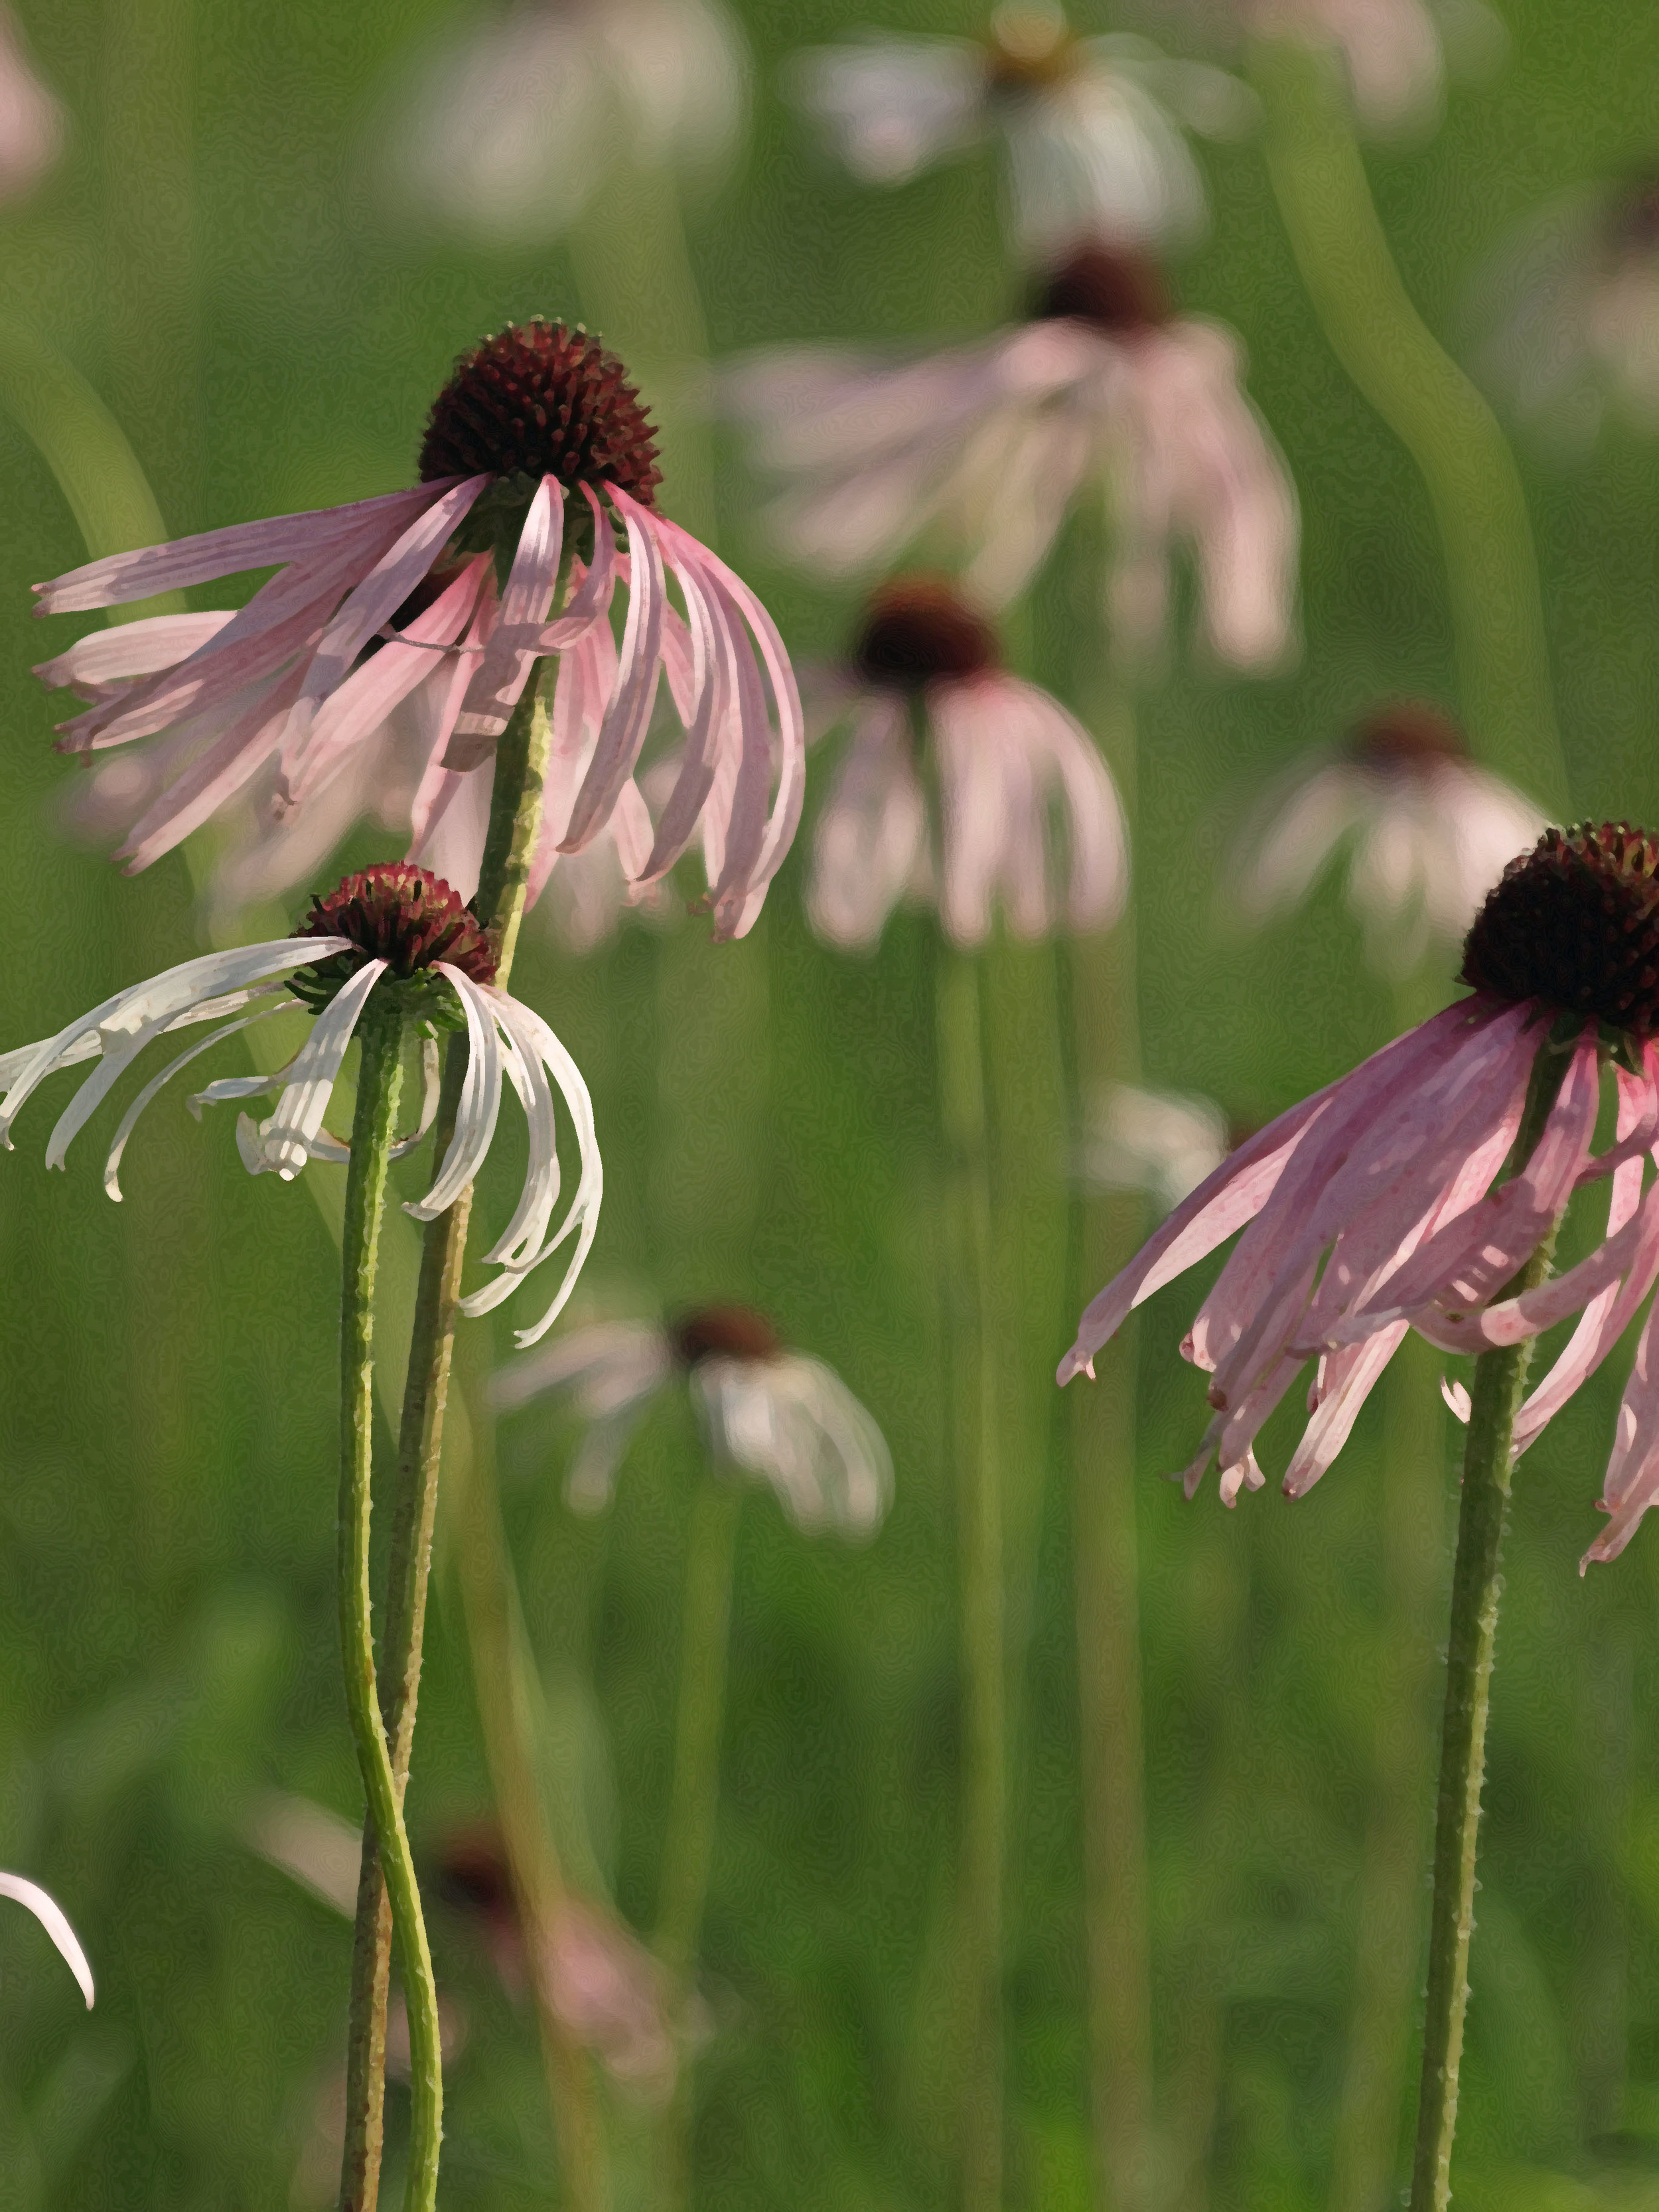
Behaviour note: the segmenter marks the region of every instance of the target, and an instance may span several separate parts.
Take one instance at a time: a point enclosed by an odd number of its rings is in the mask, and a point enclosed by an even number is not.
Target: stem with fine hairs
[[[400,1807],[408,1779],[422,1653],[423,1627],[452,1350],[471,1200],[470,1188],[424,1231],[395,1478],[380,1694],[396,1796]],[[341,2212],[375,2212],[382,2148],[385,2024],[390,1970],[391,1918],[374,1825],[366,1821],[354,1938],[348,2053],[347,2115],[340,2199]],[[538,829],[550,732],[538,664],[497,747],[490,816],[475,908],[497,949],[497,981],[504,988],[510,972]],[[441,1166],[452,1140],[469,1054],[465,1037],[456,1036],[448,1048],[434,1135],[434,1161]]]
[[[1264,106],[1267,167],[1302,278],[1334,350],[1351,379],[1409,452],[1427,486],[1445,556],[1462,704],[1477,750],[1530,788],[1557,819],[1568,802],[1567,777],[1555,715],[1542,602],[1524,493],[1508,444],[1483,397],[1432,337],[1405,290],[1378,218],[1352,125],[1349,99],[1334,59],[1290,39],[1257,41],[1251,49],[1251,75]]]
[[[400,1079],[398,1016],[370,1006],[358,1028],[361,1060],[348,1173],[342,1255],[342,1307],[338,1601],[347,1700],[368,1809],[398,1944],[410,2027],[412,2120],[405,2212],[431,2212],[436,2199],[442,2096],[436,1991],[413,1865],[380,1716],[371,1618],[369,1551],[374,1391],[373,1313],[380,1231]]]
[[[941,945],[937,953],[939,1084],[953,1237],[947,1318],[955,1420],[963,1702],[960,1897],[962,2047],[961,2172],[963,2212],[999,2212],[1003,2187],[1003,1921],[1006,1820],[1006,1671],[1002,1519],[994,1358],[991,1324],[991,1218],[979,963],[972,956]]]
[[[1435,1848],[1421,2080],[1409,2212],[1445,2212],[1450,2202],[1450,2175],[1474,1917],[1474,1869],[1500,1582],[1501,1541],[1512,1481],[1512,1433],[1531,1358],[1532,1339],[1482,1353],[1475,1364],[1454,1568]],[[1511,1159],[1513,1170],[1525,1166],[1543,1131],[1571,1057],[1545,1042],[1537,1055]],[[1554,1240],[1553,1229],[1502,1294],[1509,1298],[1537,1286],[1548,1274]]]

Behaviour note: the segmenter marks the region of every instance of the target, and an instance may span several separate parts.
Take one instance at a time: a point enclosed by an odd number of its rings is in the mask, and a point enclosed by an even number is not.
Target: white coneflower
[[[97,1059],[47,1140],[47,1165],[63,1167],[70,1143],[145,1048],[168,1032],[212,1021],[216,1026],[152,1075],[126,1108],[106,1157],[105,1188],[119,1200],[118,1164],[137,1121],[161,1090],[201,1054],[253,1022],[313,1009],[311,1031],[298,1053],[276,1075],[220,1079],[194,1095],[191,1106],[278,1093],[273,1114],[261,1121],[242,1115],[237,1139],[246,1167],[292,1180],[312,1158],[341,1160],[348,1150],[323,1127],[331,1097],[359,1022],[379,1016],[386,994],[400,1018],[423,1029],[465,1027],[471,1054],[453,1141],[434,1188],[405,1210],[423,1222],[445,1211],[473,1179],[494,1142],[505,1081],[520,1098],[530,1139],[521,1199],[506,1230],[483,1259],[500,1273],[460,1303],[469,1316],[492,1310],[568,1242],[571,1249],[556,1296],[543,1320],[518,1334],[521,1345],[537,1341],[562,1308],[593,1240],[602,1193],[602,1170],[586,1087],[566,1050],[538,1014],[495,986],[495,954],[455,890],[428,872],[402,864],[348,877],[313,908],[293,937],[206,955],[118,993],[49,1038],[0,1057],[0,1142],[10,1148],[13,1122],[34,1091],[61,1067]],[[556,1229],[560,1176],[556,1139],[556,1088],[568,1110],[581,1162],[576,1190]]]
[[[1577,188],[1535,211],[1496,252],[1474,282],[1470,309],[1477,372],[1516,422],[1567,449],[1588,447],[1609,415],[1646,434],[1659,430],[1659,177],[1648,174]]]
[[[1192,553],[1205,636],[1218,659],[1242,669],[1266,666],[1282,658],[1292,640],[1298,531],[1296,497],[1283,461],[1242,388],[1239,343],[1218,324],[1172,313],[1154,265],[1100,243],[1079,248],[1049,273],[1029,320],[984,340],[904,362],[835,349],[795,347],[756,356],[727,375],[728,411],[752,431],[758,462],[787,481],[769,516],[782,548],[805,566],[846,574],[885,567],[930,526],[968,550],[967,589],[988,605],[1001,605],[1024,590],[1077,501],[1103,498],[1113,533],[1109,605],[1121,643],[1143,652],[1158,645],[1166,629],[1172,553],[1179,544]]]
[[[1364,925],[1368,958],[1384,975],[1408,975],[1433,945],[1449,948],[1462,941],[1490,887],[1510,860],[1533,845],[1545,825],[1545,816],[1512,786],[1474,762],[1459,727],[1437,708],[1416,701],[1389,702],[1358,720],[1342,746],[1307,755],[1267,795],[1242,840],[1235,889],[1243,914],[1253,921],[1299,904],[1334,855],[1348,847],[1347,902]]]
[[[587,761],[565,805],[547,809],[542,874],[557,853],[580,851],[623,806],[643,809],[633,780],[665,668],[686,727],[680,769],[645,859],[645,879],[663,877],[702,823],[716,934],[741,934],[751,923],[793,836],[801,804],[804,738],[794,677],[775,626],[746,584],[652,504],[659,474],[650,421],[618,362],[583,331],[537,321],[503,331],[465,358],[432,408],[415,490],[195,537],[98,561],[38,588],[40,613],[89,611],[259,566],[282,565],[240,612],[155,617],[85,639],[36,672],[92,701],[60,733],[60,749],[82,753],[148,738],[155,791],[129,829],[119,856],[141,869],[228,804],[262,784],[282,810],[314,800],[401,707],[417,716],[426,749],[412,810],[413,859],[422,858],[442,817],[474,791],[540,657],[561,656],[552,785],[574,744]],[[611,643],[608,611],[619,581],[629,592],[620,648]],[[684,618],[668,599],[670,576],[684,600]]]
[[[809,1533],[830,1530],[849,1537],[866,1536],[879,1524],[892,1495],[892,1463],[880,1429],[833,1370],[819,1360],[787,1348],[768,1320],[744,1307],[717,1305],[688,1315],[671,1328],[641,1322],[601,1322],[572,1330],[534,1361],[518,1363],[497,1374],[491,1394],[498,1408],[514,1410],[547,1393],[568,1391],[586,1429],[566,1481],[568,1501],[576,1510],[597,1511],[609,1502],[617,1473],[639,1420],[656,1395],[678,1379],[685,1381],[714,1464],[742,1470],[768,1481],[791,1518]]]
[[[1129,875],[1127,832],[1114,783],[1091,737],[1052,696],[1000,667],[994,631],[950,585],[926,576],[897,579],[874,596],[830,711],[850,727],[846,753],[817,825],[807,908],[815,931],[832,943],[860,950],[874,946],[896,903],[907,896],[936,902],[945,935],[963,947],[984,941],[999,903],[1015,934],[1034,939],[1063,927],[1081,933],[1107,927],[1121,909]]]
[[[747,112],[749,63],[740,27],[720,0],[511,0],[511,4],[444,25],[403,72],[382,119],[383,158],[398,213],[434,216],[450,228],[495,243],[531,243],[556,235],[579,216],[621,165],[673,169],[698,181],[718,174],[737,152]]]
[[[91,2010],[94,2002],[94,1982],[87,1956],[68,1918],[52,1895],[45,1888],[22,1876],[0,1869],[0,1896],[14,1900],[33,1915],[73,1973],[83,1996],[87,2008]]]
[[[1149,245],[1189,240],[1202,228],[1206,197],[1182,126],[1223,137],[1240,135],[1253,114],[1250,95],[1230,76],[1201,64],[1169,60],[1143,40],[1129,37],[1078,38],[1058,6],[1038,0],[1014,0],[995,9],[982,39],[914,38],[871,33],[845,45],[807,50],[794,59],[788,82],[799,104],[818,121],[851,173],[869,184],[897,184],[961,149],[994,136],[1006,153],[1013,228],[1026,252],[1040,258],[1066,248],[1079,234],[1102,230]]]
[[[1206,1097],[1115,1083],[1102,1096],[1085,1132],[1078,1161],[1081,1179],[1096,1191],[1143,1191],[1164,1213],[1179,1204],[1219,1166],[1228,1150],[1228,1123],[1218,1105]]]

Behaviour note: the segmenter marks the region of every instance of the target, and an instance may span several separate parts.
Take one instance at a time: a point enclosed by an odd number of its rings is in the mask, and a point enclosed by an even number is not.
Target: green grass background
[[[49,1103],[0,1168],[0,1862],[47,1882],[80,1928],[100,1978],[90,2018],[37,1929],[0,1917],[0,2209],[283,2207],[313,2107],[343,2039],[349,1932],[239,1839],[250,1800],[272,1784],[360,1804],[333,1650],[335,1252],[305,1190],[242,1173],[223,1119],[199,1127],[167,1103],[128,1155],[125,1203],[105,1200],[90,1150],[49,1177],[40,1165]],[[953,2119],[939,2084],[948,1990],[959,1693],[940,1350],[928,928],[915,918],[890,930],[879,956],[853,962],[817,948],[800,918],[799,853],[737,950],[630,930],[584,963],[535,938],[516,987],[553,1020],[590,1073],[609,1195],[591,1267],[598,1290],[763,1304],[788,1336],[834,1362],[879,1417],[895,1450],[895,1510],[866,1549],[807,1543],[757,1493],[744,1513],[704,1984],[712,2026],[695,2152],[700,2203],[889,2212],[948,2202]],[[73,135],[59,168],[0,230],[0,313],[50,340],[114,410],[179,531],[394,489],[451,358],[485,329],[533,312],[585,311],[560,247],[493,255],[425,239],[386,222],[365,198],[357,134],[382,71],[440,9],[60,0],[23,11]],[[1159,2079],[1189,2059],[1194,2021],[1219,2024],[1215,2109],[1189,2210],[1322,2206],[1348,2024],[1357,1881],[1382,1657],[1375,1408],[1310,1498],[1265,1493],[1229,1516],[1152,1479],[1183,1463],[1203,1416],[1177,1352],[1189,1286],[1155,1300],[1145,1329],[1139,1507]],[[1407,458],[1357,397],[1300,290],[1256,150],[1205,154],[1216,222],[1175,278],[1181,300],[1237,326],[1253,389],[1296,474],[1303,513],[1305,652],[1292,673],[1223,684],[1178,657],[1144,701],[1138,855],[1145,1057],[1149,1077],[1261,1119],[1382,1041],[1391,1011],[1358,960],[1355,930],[1328,889],[1298,921],[1246,945],[1218,925],[1228,814],[1240,793],[1381,691],[1455,697],[1446,590],[1427,501]],[[1522,1465],[1508,1558],[1462,2129],[1470,2205],[1659,2206],[1659,1535],[1581,1582],[1618,1376],[1583,1393]],[[1007,1280],[1028,1261],[1011,1352],[1025,1386],[1015,1477],[1036,1562],[1035,1600],[1015,1641],[1024,1725],[1015,1755],[1009,1959],[1010,2203],[1056,2209],[1089,2203],[1069,1527],[1060,1410],[1046,1387],[1073,1304],[1060,1271],[1065,1133],[1046,1070],[1055,971],[1047,954],[991,956],[994,1040],[1033,1194],[1006,1209]],[[629,1916],[648,1927],[667,1799],[682,1566],[696,1444],[678,1411],[653,1418],[612,1513],[580,1524],[564,1511],[559,1477],[568,1432],[533,1412],[502,1438],[507,1511],[557,1733],[605,1872]],[[887,197],[842,181],[805,143],[775,93],[777,64],[865,12],[750,0],[757,71],[753,138],[736,177],[690,227],[715,354],[781,339],[972,332],[1016,296],[999,244],[993,170],[966,161]],[[27,586],[84,557],[64,501],[33,447],[0,420],[0,1046],[198,949],[189,884],[176,856],[136,883],[52,830],[52,711],[27,672],[70,624],[32,625]],[[1651,151],[1659,52],[1642,0],[1506,0],[1508,64],[1424,143],[1369,158],[1376,195],[1412,296],[1443,334],[1473,259],[1538,198]],[[1525,458],[1574,807],[1656,817],[1659,451],[1616,430],[1571,472]],[[481,1949],[435,1909],[434,1944],[472,2036],[450,2082],[443,2202],[461,2212],[557,2201],[529,2017],[493,1990]],[[417,1847],[488,1803],[457,1603],[441,1557],[410,1810]],[[734,451],[718,470],[721,549],[763,589],[801,657],[835,650],[850,603],[768,566]],[[735,993],[769,1006],[756,1142],[721,1152],[728,1122],[722,1008]],[[1033,665],[1086,687],[1093,648],[1061,575],[1049,580]],[[884,20],[963,28],[959,11],[897,3]],[[1425,1478],[1422,1510],[1449,1529],[1449,1483]]]

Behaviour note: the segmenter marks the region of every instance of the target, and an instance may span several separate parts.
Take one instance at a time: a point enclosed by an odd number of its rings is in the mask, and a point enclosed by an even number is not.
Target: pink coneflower
[[[60,1069],[97,1060],[59,1118],[47,1143],[47,1166],[64,1166],[68,1146],[116,1084],[151,1044],[176,1031],[212,1023],[210,1032],[169,1060],[137,1091],[118,1123],[105,1163],[105,1188],[119,1200],[118,1165],[137,1121],[164,1086],[201,1054],[255,1022],[310,1011],[314,1018],[300,1051],[275,1074],[218,1079],[191,1097],[191,1107],[278,1094],[268,1118],[240,1117],[238,1145],[247,1170],[292,1180],[311,1160],[344,1161],[349,1150],[323,1126],[331,1097],[360,1023],[394,1018],[410,1040],[465,1028],[471,1054],[453,1140],[434,1188],[404,1210],[424,1223],[445,1211],[475,1177],[495,1138],[503,1090],[510,1086],[523,1107],[530,1142],[520,1200],[507,1228],[483,1259],[501,1273],[459,1303],[469,1316],[490,1310],[568,1243],[566,1270],[548,1313],[518,1339],[535,1342],[563,1308],[596,1231],[604,1179],[586,1086],[566,1050],[540,1016],[495,985],[495,956],[476,920],[450,886],[408,865],[379,867],[343,879],[288,938],[213,953],[118,993],[46,1040],[0,1055],[0,1143],[10,1149],[13,1122],[35,1090]],[[556,1091],[567,1109],[580,1158],[577,1188],[557,1228],[552,1225],[560,1195]],[[392,1155],[410,1151],[429,1127],[429,1112]]]
[[[1292,635],[1297,534],[1296,497],[1281,458],[1241,387],[1241,347],[1219,325],[1171,313],[1157,269],[1133,255],[1091,244],[1052,270],[1029,320],[982,341],[902,362],[830,349],[790,349],[757,357],[730,377],[730,410],[753,429],[760,463],[792,481],[770,513],[781,544],[803,563],[841,574],[884,567],[930,525],[969,550],[968,590],[993,606],[1018,595],[1046,556],[1071,505],[1091,491],[1105,495],[1114,532],[1109,603],[1121,642],[1143,651],[1158,644],[1166,629],[1172,550],[1184,544],[1194,560],[1205,637],[1220,660],[1243,669],[1269,665],[1285,653]]]
[[[936,900],[945,933],[959,946],[983,942],[1000,902],[1015,934],[1035,939],[1063,927],[1081,933],[1107,927],[1121,909],[1127,886],[1127,842],[1116,792],[1100,754],[1084,728],[1048,694],[1001,668],[992,628],[950,585],[925,576],[891,582],[872,599],[848,667],[829,702],[836,720],[851,726],[847,751],[817,826],[808,907],[814,930],[831,943],[862,950],[874,946],[894,906],[906,895]]]
[[[1659,1134],[1659,841],[1624,823],[1547,831],[1532,851],[1510,863],[1468,934],[1462,975],[1474,995],[1424,1023],[1244,1143],[1164,1224],[1136,1259],[1086,1310],[1059,1379],[1071,1381],[1138,1304],[1243,1227],[1245,1231],[1186,1337],[1182,1354],[1209,1373],[1212,1419],[1184,1482],[1189,1496],[1215,1459],[1225,1501],[1262,1483],[1253,1446],[1262,1425],[1311,1357],[1318,1359],[1307,1426],[1283,1480],[1287,1495],[1304,1494],[1346,1442],[1359,1408],[1410,1326],[1443,1348],[1470,1351],[1518,1341],[1577,1311],[1583,1317],[1564,1351],[1519,1410],[1513,1443],[1521,1451],[1617,1342],[1659,1275],[1659,1200],[1642,1198],[1644,1164]],[[1650,1314],[1626,1389],[1601,1503],[1614,1518],[1586,1556],[1613,1558],[1659,1492],[1659,1358]],[[1553,1231],[1579,1186],[1611,1177],[1607,1233],[1587,1260],[1538,1289],[1506,1299],[1504,1289]],[[1498,1183],[1530,1097],[1549,1109],[1528,1156]],[[1605,1067],[1618,1086],[1617,1138],[1603,1152],[1592,1150]]]
[[[1588,447],[1609,415],[1650,435],[1659,428],[1659,175],[1644,174],[1577,188],[1534,211],[1495,253],[1474,282],[1471,306],[1477,371],[1516,421],[1565,448]]]
[[[830,1529],[849,1537],[866,1536],[879,1524],[891,1497],[892,1468],[885,1441],[872,1417],[825,1363],[787,1347],[766,1317],[741,1306],[721,1304],[687,1314],[671,1328],[637,1320],[595,1322],[568,1332],[534,1361],[516,1363],[496,1376],[491,1395],[498,1408],[513,1411],[546,1394],[568,1392],[586,1430],[569,1470],[566,1496],[574,1510],[592,1512],[609,1504],[617,1472],[639,1422],[652,1401],[677,1381],[686,1384],[711,1460],[721,1470],[740,1470],[765,1480],[795,1523],[811,1534]]]
[[[60,749],[79,753],[149,738],[161,785],[120,848],[131,868],[143,867],[264,776],[283,810],[316,799],[396,709],[412,705],[424,724],[427,751],[411,812],[416,858],[489,759],[540,656],[561,657],[550,787],[569,802],[550,805],[538,874],[599,834],[619,806],[643,812],[634,776],[665,668],[686,730],[679,773],[645,856],[645,880],[665,875],[699,825],[720,864],[710,887],[717,935],[741,933],[752,921],[799,817],[804,744],[795,681],[775,624],[742,580],[652,505],[659,477],[651,423],[619,363],[584,332],[538,321],[509,328],[465,358],[432,408],[416,489],[113,556],[40,587],[40,613],[86,611],[273,563],[279,570],[239,612],[159,617],[83,641],[37,672],[93,702],[61,731]],[[608,615],[619,581],[629,593],[620,649],[612,643]],[[666,596],[672,575],[685,605],[684,619]],[[573,752],[587,763],[579,781],[568,775]]]
[[[1409,975],[1432,946],[1459,944],[1494,881],[1512,856],[1533,843],[1546,824],[1542,812],[1504,779],[1474,763],[1458,725],[1432,706],[1407,700],[1387,702],[1358,720],[1341,745],[1308,755],[1267,794],[1242,839],[1235,889],[1239,907],[1252,921],[1300,904],[1334,855],[1348,847],[1347,899],[1364,927],[1368,957],[1384,975]]]
[[[35,74],[25,53],[15,16],[10,8],[0,4],[0,202],[19,198],[30,191],[58,157],[64,138],[64,115],[60,105]]]
[[[1011,0],[994,11],[981,38],[902,37],[871,32],[843,45],[810,49],[796,57],[787,82],[798,101],[818,123],[848,168],[865,183],[892,185],[986,138],[999,140],[1006,158],[1012,227],[1025,252],[1042,258],[1064,248],[1080,234],[1103,229],[1143,244],[1190,240],[1204,225],[1205,192],[1182,126],[1218,137],[1241,136],[1251,118],[1251,97],[1236,80],[1206,65],[1168,60],[1144,40],[1123,36],[1079,38],[1059,7],[1042,0]]]
[[[741,29],[720,0],[510,0],[507,6],[451,20],[404,70],[383,119],[384,161],[398,216],[429,219],[494,243],[534,243],[559,234],[629,164],[701,179],[720,172],[736,151],[747,116],[749,64]]]

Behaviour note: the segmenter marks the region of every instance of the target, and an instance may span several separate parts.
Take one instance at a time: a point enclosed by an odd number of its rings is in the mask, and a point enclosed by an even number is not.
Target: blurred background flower
[[[456,13],[398,65],[384,94],[377,133],[385,194],[400,220],[434,218],[451,229],[495,246],[534,243],[556,237],[585,210],[619,167],[672,168],[696,183],[718,179],[735,160],[747,116],[749,64],[742,29],[721,0],[507,0],[507,3]]]

